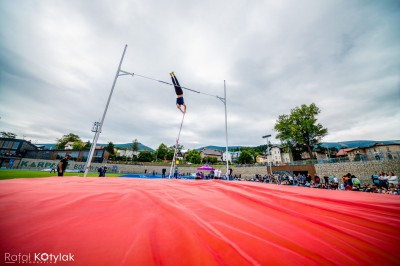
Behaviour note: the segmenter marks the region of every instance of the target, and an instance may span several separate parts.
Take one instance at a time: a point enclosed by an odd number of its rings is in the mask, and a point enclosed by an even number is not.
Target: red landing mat
[[[244,182],[111,178],[56,177],[52,178],[0,180],[0,249],[1,263],[52,263],[67,265],[268,265],[398,265],[400,258],[400,196],[375,194],[347,191],[334,191]]]

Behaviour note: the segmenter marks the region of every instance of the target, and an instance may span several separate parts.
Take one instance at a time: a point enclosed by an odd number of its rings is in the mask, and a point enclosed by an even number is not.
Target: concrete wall
[[[362,182],[371,183],[371,175],[376,171],[382,171],[386,173],[390,171],[394,172],[396,176],[400,176],[400,160],[386,160],[384,161],[378,161],[356,162],[335,163],[327,164],[316,164],[315,167],[317,175],[321,177],[325,175],[329,176],[334,175],[341,179],[341,177],[348,173],[352,174],[359,178]]]
[[[356,176],[362,181],[369,183],[370,181],[370,176],[376,171],[381,171],[385,172],[392,171],[398,176],[400,175],[400,160],[392,160],[390,161],[379,161],[357,162],[332,163],[328,164],[304,165],[291,166],[287,165],[283,166],[273,166],[272,168],[273,172],[300,171],[306,171],[313,176],[316,174],[321,177],[333,175],[337,176],[340,180],[342,176],[348,173],[354,174]],[[20,162],[16,161],[12,168],[32,169],[39,170],[46,169],[58,164],[59,160],[22,159]],[[133,165],[117,164],[118,169],[117,173],[132,173],[143,174],[147,168],[147,173],[151,173],[154,171],[160,174],[162,168],[166,168],[168,175],[171,165],[161,166]],[[251,178],[258,174],[264,175],[268,173],[266,166],[253,166],[249,167],[233,167],[233,174],[241,174],[242,178]],[[84,170],[85,163],[70,161],[67,169],[72,170]],[[192,173],[197,172],[196,167],[180,166],[178,165],[180,173]],[[98,167],[105,164],[93,163],[92,162],[90,171],[97,172]],[[222,170],[222,174],[225,174],[225,166],[223,165],[215,166]],[[110,171],[113,169],[114,164],[108,164]]]

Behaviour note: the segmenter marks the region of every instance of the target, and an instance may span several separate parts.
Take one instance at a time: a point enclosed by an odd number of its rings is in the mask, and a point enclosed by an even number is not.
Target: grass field
[[[51,173],[44,171],[24,170],[14,169],[16,170],[0,169],[0,180],[19,178],[39,178],[52,177],[57,176],[57,173]],[[83,173],[67,172],[63,175],[66,176],[82,176],[83,178]],[[106,176],[109,177],[113,177],[122,176],[122,174],[111,173],[107,173]],[[99,173],[88,173],[88,177],[97,177]]]

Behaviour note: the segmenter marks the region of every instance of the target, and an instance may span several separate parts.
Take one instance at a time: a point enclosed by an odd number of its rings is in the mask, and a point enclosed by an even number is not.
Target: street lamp
[[[266,138],[267,140],[267,147],[266,152],[268,163],[268,164],[270,167],[270,172],[271,176],[273,174],[272,171],[272,165],[269,158],[270,152],[270,147],[268,146],[269,144],[268,138],[271,137],[271,134],[267,134],[269,135],[262,136],[262,138]]]

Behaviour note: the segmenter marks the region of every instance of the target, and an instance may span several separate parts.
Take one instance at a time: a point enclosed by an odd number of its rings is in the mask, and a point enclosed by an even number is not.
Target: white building
[[[73,148],[73,146],[74,142],[67,142],[65,145],[64,149],[67,150],[72,150]]]
[[[124,156],[133,158],[134,154],[136,156],[138,156],[140,152],[136,151],[135,152],[131,150],[125,149],[118,149],[116,153],[116,156],[120,156],[120,157]]]
[[[239,151],[235,152],[228,152],[228,161],[232,162],[232,160],[237,160],[241,153],[242,152]],[[223,161],[226,161],[226,152],[224,152],[223,155]]]
[[[272,163],[274,165],[286,164],[292,162],[293,160],[292,154],[290,153],[286,153],[277,145],[270,147],[270,152],[267,156],[268,161]]]

